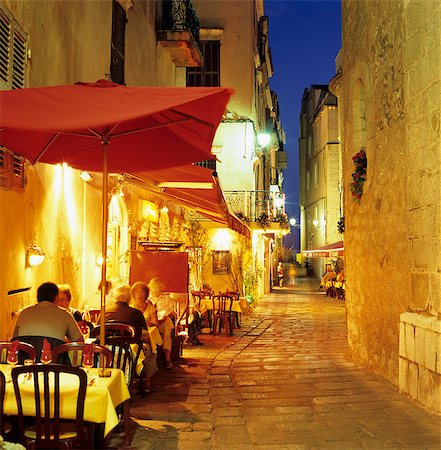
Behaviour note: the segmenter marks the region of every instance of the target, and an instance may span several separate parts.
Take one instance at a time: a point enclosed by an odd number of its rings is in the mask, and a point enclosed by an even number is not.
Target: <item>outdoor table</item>
[[[201,300],[200,305],[200,307],[194,307],[202,314],[207,311],[212,310],[213,310],[213,303],[212,299],[209,299],[205,300]],[[233,300],[231,311],[239,313],[243,312],[240,301]],[[219,309],[219,301],[215,301],[215,309]]]
[[[98,368],[87,369],[88,375],[88,383],[85,400],[84,411],[84,420],[93,423],[104,423],[104,437],[120,422],[115,408],[123,403],[123,410],[125,433],[125,443],[130,446],[130,406],[129,402],[130,396],[123,372],[119,369],[108,369],[112,372],[110,377],[98,377]],[[75,419],[76,407],[76,398],[72,393],[76,388],[73,383],[77,383],[77,379],[73,378],[70,374],[62,374],[60,378],[60,394],[61,400],[60,417],[66,419]],[[6,384],[4,404],[4,414],[17,415],[17,405],[11,377],[12,366],[5,364],[0,364],[0,371],[4,373],[6,380]],[[29,386],[21,389],[24,415],[35,416],[35,407],[33,386],[32,381],[28,381]]]

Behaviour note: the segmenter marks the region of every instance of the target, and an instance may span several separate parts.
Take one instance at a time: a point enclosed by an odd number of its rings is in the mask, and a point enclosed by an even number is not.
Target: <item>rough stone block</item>
[[[426,330],[425,335],[425,358],[424,356],[425,364],[425,368],[434,372],[436,371],[437,346],[438,344],[438,335],[434,332],[430,330]]]
[[[399,356],[402,357],[407,357],[405,347],[405,325],[402,321],[400,324],[399,341]]]
[[[411,324],[413,319],[416,314],[416,313],[409,312],[405,312],[400,314],[400,320],[401,322]]]
[[[418,395],[418,400],[425,405],[430,409],[439,412],[441,411],[441,376],[425,368],[419,368]]]
[[[438,319],[434,316],[429,316],[421,314],[416,314],[414,318],[413,323],[417,328],[421,328],[426,330],[430,330],[431,328],[431,323],[436,321]]]
[[[408,370],[409,362],[406,360],[400,357],[399,362],[399,388],[401,392],[409,393],[408,373]]]
[[[436,373],[441,375],[441,334],[437,334],[437,356]]]
[[[421,366],[425,366],[425,345],[426,329],[417,327],[415,329],[415,362]]]
[[[405,351],[407,359],[411,361],[415,361],[415,329],[413,325],[409,324],[405,324]]]
[[[418,310],[425,309],[428,304],[429,304],[431,295],[430,289],[427,288],[430,286],[429,281],[430,279],[428,274],[415,272],[411,274],[411,292],[412,294],[409,300],[409,308]],[[418,319],[418,315],[416,315],[414,321]]]
[[[413,363],[409,363],[408,370],[408,392],[411,397],[415,399],[417,399],[418,391],[418,365]]]
[[[431,330],[432,330],[437,333],[441,333],[441,320],[437,319],[431,323]]]
[[[410,196],[411,208],[415,208],[420,207],[426,205],[435,203],[434,186],[434,177],[430,173],[422,172],[424,173],[414,175],[410,177],[409,182],[409,192]],[[416,152],[415,157],[412,161],[415,165],[421,164],[420,152]],[[418,133],[412,133],[413,136],[416,135],[418,136]],[[413,145],[417,145],[416,141]],[[411,145],[410,141],[409,143],[410,147]]]

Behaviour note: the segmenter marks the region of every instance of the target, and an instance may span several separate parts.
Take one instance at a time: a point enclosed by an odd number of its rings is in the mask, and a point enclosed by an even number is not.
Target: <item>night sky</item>
[[[300,107],[304,89],[312,84],[327,84],[335,74],[335,58],[341,46],[341,0],[320,1],[316,0],[265,0],[265,13],[269,18],[269,43],[271,48],[274,71],[274,75],[270,80],[271,89],[277,92],[279,98],[282,124],[285,130],[287,140],[285,148],[288,155],[288,169],[284,170],[284,191],[286,195],[286,211],[289,217],[299,218],[298,144]]]

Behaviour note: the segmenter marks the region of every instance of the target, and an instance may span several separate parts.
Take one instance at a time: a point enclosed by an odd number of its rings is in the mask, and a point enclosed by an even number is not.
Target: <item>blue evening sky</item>
[[[304,88],[309,88],[311,84],[327,84],[335,74],[335,58],[341,46],[341,0],[265,0],[265,13],[269,18],[269,43],[271,48],[274,71],[274,75],[270,81],[271,89],[277,92],[279,98],[282,123],[286,133],[287,141],[285,148],[288,155],[288,168],[284,172],[284,191],[286,195],[286,211],[289,217],[298,217],[299,199],[298,156],[299,116]]]

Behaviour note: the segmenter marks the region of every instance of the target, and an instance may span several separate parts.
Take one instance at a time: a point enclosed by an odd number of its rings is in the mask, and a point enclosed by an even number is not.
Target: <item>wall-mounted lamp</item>
[[[317,227],[319,223],[320,222],[316,219],[313,220],[313,224],[316,228]]]
[[[36,266],[40,264],[44,261],[45,255],[45,253],[40,247],[36,246],[30,246],[27,248],[26,257],[26,263],[28,267],[32,267]]]
[[[295,226],[296,224],[296,218],[291,218],[290,217],[289,222],[291,226]]]
[[[258,143],[261,147],[265,147],[270,143],[271,139],[271,135],[268,133],[260,133],[257,135],[257,139]]]
[[[92,177],[88,172],[84,171],[80,174],[80,178],[85,182],[90,182],[92,179]]]

